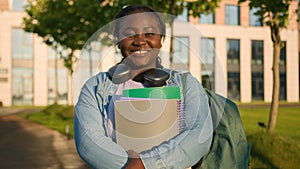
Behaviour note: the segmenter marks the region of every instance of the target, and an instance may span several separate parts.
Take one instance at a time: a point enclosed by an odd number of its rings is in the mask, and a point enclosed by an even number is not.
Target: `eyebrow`
[[[151,29],[159,31],[159,29],[157,30],[155,27],[151,26],[147,26],[143,27],[143,30],[150,29]],[[128,26],[130,27],[126,27],[123,31],[129,30],[133,29],[131,30],[138,30],[136,29],[138,28],[134,27]]]

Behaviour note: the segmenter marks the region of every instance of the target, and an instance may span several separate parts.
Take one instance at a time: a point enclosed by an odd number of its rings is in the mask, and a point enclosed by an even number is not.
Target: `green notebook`
[[[123,97],[138,98],[147,98],[166,99],[177,99],[181,100],[182,97],[181,92],[181,88],[178,86],[169,86],[165,87],[155,87],[143,88],[139,88],[127,89],[123,90]]]

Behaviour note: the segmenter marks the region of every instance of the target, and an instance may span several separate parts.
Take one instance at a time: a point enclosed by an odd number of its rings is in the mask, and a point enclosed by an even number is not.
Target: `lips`
[[[146,56],[151,52],[148,50],[139,50],[137,51],[131,51],[131,55],[139,57],[137,56]]]

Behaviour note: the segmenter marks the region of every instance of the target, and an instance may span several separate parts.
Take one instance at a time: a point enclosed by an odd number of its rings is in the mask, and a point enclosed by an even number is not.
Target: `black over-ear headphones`
[[[141,73],[133,78],[133,80],[139,82],[143,83],[146,87],[159,87],[167,84],[166,83],[166,82],[169,78],[169,73],[164,70],[160,68],[151,68]],[[132,78],[131,71],[130,67],[123,63],[120,63],[110,68],[108,71],[110,78],[111,79],[113,83],[118,84],[122,83]]]

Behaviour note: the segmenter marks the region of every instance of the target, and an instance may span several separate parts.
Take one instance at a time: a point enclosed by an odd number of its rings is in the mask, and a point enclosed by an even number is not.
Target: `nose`
[[[144,35],[145,34],[140,34],[136,35],[136,37],[134,39],[133,44],[137,46],[144,45],[146,44],[146,39]]]

